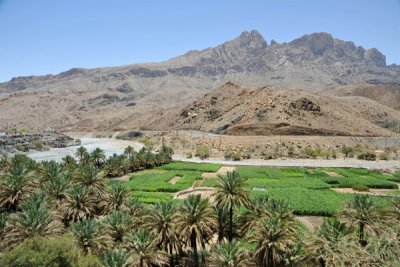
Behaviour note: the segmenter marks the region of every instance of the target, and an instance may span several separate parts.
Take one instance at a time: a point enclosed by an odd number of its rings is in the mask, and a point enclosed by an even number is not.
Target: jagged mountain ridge
[[[326,33],[316,33],[304,36],[290,42],[280,44],[273,41],[269,45],[258,31],[243,32],[239,37],[220,45],[199,51],[192,51],[164,62],[128,65],[119,67],[87,69],[75,68],[56,75],[17,77],[6,83],[0,83],[0,103],[5,115],[0,118],[0,127],[16,126],[33,127],[74,128],[97,129],[122,127],[146,127],[149,122],[147,114],[177,108],[231,80],[252,86],[268,85],[283,85],[289,88],[308,90],[314,90],[361,82],[377,84],[384,83],[400,83],[400,67],[396,65],[386,66],[385,56],[376,49],[365,49],[352,43],[339,40]],[[20,115],[25,113],[31,117]],[[38,115],[46,112],[46,116]]]

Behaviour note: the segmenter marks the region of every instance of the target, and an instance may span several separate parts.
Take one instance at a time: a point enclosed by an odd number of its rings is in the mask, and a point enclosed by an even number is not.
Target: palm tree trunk
[[[267,255],[267,264],[268,262],[267,266],[270,267],[274,267],[273,251],[273,249],[272,248],[268,248]]]
[[[364,239],[364,231],[365,225],[364,223],[360,223],[359,226],[359,241],[360,245],[365,246],[366,246],[366,241]]]
[[[192,230],[191,237],[191,246],[193,250],[194,260],[194,267],[199,267],[199,259],[198,255],[197,246],[196,234],[194,230]]]
[[[325,260],[321,258],[320,257],[319,262],[320,267],[325,267],[326,265]]]
[[[171,244],[169,244],[169,248],[170,260],[170,267],[174,267],[174,262],[173,253],[173,249]]]
[[[233,237],[233,208],[231,204],[229,211],[229,234],[228,239],[231,244]]]

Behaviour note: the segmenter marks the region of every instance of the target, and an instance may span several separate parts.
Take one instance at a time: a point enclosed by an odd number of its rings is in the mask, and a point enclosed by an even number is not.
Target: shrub
[[[289,146],[288,149],[288,154],[287,152],[288,156],[288,157],[292,158],[294,155],[294,146]]]
[[[314,159],[320,156],[321,152],[318,150],[317,150],[310,148],[305,148],[305,152],[307,156],[307,157],[311,158],[315,158]]]
[[[232,159],[234,155],[234,151],[230,148],[229,148],[225,150],[224,153],[224,157],[227,161],[228,160]]]
[[[232,159],[235,161],[240,161],[242,158],[241,152],[239,151],[238,151],[234,153]]]
[[[98,267],[102,266],[98,259],[94,256],[92,254],[84,255],[75,244],[72,238],[67,235],[59,237],[47,239],[40,238],[36,239],[27,239],[19,246],[14,249],[3,254],[0,260],[0,266],[59,266],[72,267],[76,266],[85,267]]]
[[[366,151],[361,153],[357,156],[358,159],[372,161],[376,160],[376,154],[374,152],[370,151]]]
[[[40,141],[35,141],[33,144],[35,149],[38,150],[42,150],[44,148],[44,144]]]
[[[209,147],[205,145],[200,145],[196,146],[196,148],[195,155],[201,159],[205,159],[210,157],[211,153],[211,151]]]
[[[345,158],[349,157],[353,157],[354,155],[354,151],[353,147],[349,146],[344,146],[343,148],[342,146],[341,152],[344,154]]]
[[[193,154],[192,156],[192,152],[186,152],[186,158],[192,158]]]
[[[389,160],[389,154],[387,152],[383,152],[385,153],[381,153],[379,156],[379,159],[382,160]]]

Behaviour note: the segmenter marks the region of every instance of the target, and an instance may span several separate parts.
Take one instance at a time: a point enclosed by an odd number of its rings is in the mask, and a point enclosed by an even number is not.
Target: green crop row
[[[252,196],[261,195],[267,195],[272,198],[286,201],[298,216],[299,215],[332,216],[338,212],[343,206],[345,202],[353,198],[353,194],[338,193],[330,190],[315,190],[303,188],[271,188],[264,191],[257,191],[253,190],[251,193]],[[386,207],[390,206],[391,200],[390,198],[386,198],[371,196],[376,205]]]
[[[197,172],[178,170],[173,171],[169,171],[165,173],[153,173],[137,175],[132,176],[129,181],[124,184],[133,191],[161,192],[175,192],[186,189],[192,186],[195,180],[202,179],[201,172]],[[170,180],[177,176],[179,177],[175,184],[170,183]]]
[[[168,193],[160,192],[151,192],[137,191],[133,191],[132,193],[132,197],[134,197],[138,198],[141,202],[149,204],[153,204],[158,202],[171,200],[173,198],[172,194]]]
[[[158,167],[157,168],[157,169],[168,170],[183,170],[190,171],[209,172],[216,172],[221,168],[221,164],[201,163],[195,163],[185,162],[175,161]]]

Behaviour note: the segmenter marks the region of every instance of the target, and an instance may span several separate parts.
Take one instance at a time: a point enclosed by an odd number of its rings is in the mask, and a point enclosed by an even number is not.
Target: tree
[[[89,190],[90,193],[92,193],[97,196],[105,196],[107,190],[106,185],[106,181],[104,177],[104,173],[98,169],[94,167],[89,165],[87,165],[79,167],[76,175],[76,179],[75,183],[80,186],[84,187]]]
[[[185,199],[178,209],[175,219],[176,231],[180,234],[182,239],[186,242],[190,240],[190,244],[193,252],[194,262],[194,267],[199,267],[199,261],[197,245],[199,243],[203,245],[206,243],[207,239],[211,238],[215,228],[215,220],[212,209],[209,206],[208,199],[202,199],[200,195],[191,195],[186,199]]]
[[[106,227],[106,231],[111,238],[114,244],[114,247],[117,246],[121,245],[124,239],[125,238],[132,227],[132,220],[128,214],[124,212],[118,211],[114,211],[106,217],[105,222]]]
[[[241,178],[238,172],[234,171],[232,172],[228,172],[226,176],[219,177],[218,183],[216,187],[216,191],[214,195],[217,206],[221,208],[226,207],[229,211],[229,226],[228,239],[230,243],[233,238],[233,210],[240,206],[248,206],[250,202],[249,197],[249,193],[245,189],[245,179]]]
[[[171,261],[173,260],[173,251],[178,249],[179,243],[178,235],[175,229],[173,220],[176,212],[176,207],[172,201],[167,202],[162,202],[156,203],[152,211],[148,215],[144,217],[144,226],[152,231],[155,236],[156,245],[160,248],[163,248],[165,252],[170,254]],[[172,261],[169,266],[174,266]]]
[[[11,215],[4,229],[5,235],[4,241],[6,246],[7,247],[11,248],[29,238],[37,238],[39,237],[44,238],[61,234],[63,230],[63,225],[57,216],[50,211],[50,204],[46,196],[42,193],[35,193],[31,197],[21,204],[21,212],[16,214]]]
[[[221,244],[212,250],[209,260],[209,266],[212,267],[228,266],[231,267],[240,267],[255,266],[254,262],[252,262],[248,253],[241,245],[238,241],[235,240],[229,243],[225,243]]]
[[[86,156],[84,155],[88,155],[88,152],[86,148],[82,146],[78,147],[75,154],[79,161],[83,161],[81,160]]]
[[[124,267],[128,266],[129,262],[129,255],[125,252],[121,250],[117,249],[115,250],[111,250],[107,251],[103,257],[102,256],[102,261],[105,267]]]
[[[62,202],[66,197],[71,184],[71,179],[69,174],[67,173],[63,173],[51,179],[43,185],[43,188],[47,195],[52,198],[55,202],[56,208],[60,207],[62,203]]]
[[[129,159],[136,154],[136,153],[135,149],[131,146],[129,144],[129,146],[125,148],[124,153],[125,156]]]
[[[127,168],[126,163],[125,164],[126,159],[124,155],[120,155],[114,154],[105,162],[104,170],[108,176],[114,177],[118,177],[122,176],[127,172]]]
[[[0,206],[4,209],[10,211],[17,211],[20,203],[28,198],[29,195],[34,189],[32,181],[32,173],[27,168],[19,164],[15,164],[17,165],[12,165],[10,171],[5,175],[5,179],[2,180],[0,186]]]
[[[365,239],[365,233],[376,233],[380,231],[382,226],[378,223],[383,221],[382,219],[383,215],[378,210],[369,196],[365,195],[356,194],[352,200],[348,202],[344,208],[339,215],[340,220],[347,225],[347,227],[351,228],[353,227],[358,228],[359,239],[359,243],[364,246],[368,243]]]
[[[64,173],[65,171],[62,165],[54,161],[49,161],[51,162],[43,162],[42,164],[42,168],[39,169],[39,172],[41,176],[41,181],[44,182],[50,181],[54,179],[56,179]]]
[[[65,221],[67,222],[71,221],[75,221],[92,217],[94,215],[97,203],[95,198],[89,194],[88,190],[82,187],[78,186],[73,186],[68,192],[65,199],[62,204],[61,210],[60,211],[63,216]]]
[[[101,167],[105,161],[106,160],[106,156],[104,150],[103,150],[99,148],[95,148],[91,153],[90,155],[92,160],[97,167]]]
[[[126,204],[130,196],[130,191],[127,187],[120,183],[115,183],[117,184],[112,184],[108,191],[108,198],[107,203],[109,207],[109,209],[114,210],[126,210],[127,208]]]
[[[167,265],[169,261],[169,255],[157,249],[154,240],[154,236],[146,229],[141,228],[132,232],[127,241],[127,249],[133,252],[132,259],[132,266],[145,267],[158,266]]]
[[[345,147],[342,147],[341,151],[344,155],[346,159],[348,157],[351,156],[352,158],[354,151],[353,147],[349,146],[344,146]]]
[[[250,237],[250,241],[256,244],[256,249],[254,255],[261,267],[262,266],[274,267],[277,261],[278,254],[285,251],[289,249],[289,244],[295,242],[296,238],[296,225],[294,219],[283,219],[275,213],[271,215],[261,219],[255,230],[251,233]]]
[[[62,158],[62,162],[64,166],[68,169],[75,169],[77,165],[77,162],[74,157],[70,155],[66,155],[66,156]]]
[[[107,245],[107,240],[105,235],[103,235],[101,224],[96,221],[92,219],[86,219],[73,223],[71,227],[71,231],[78,246],[84,253],[86,255],[90,253],[97,254],[106,249]]]

